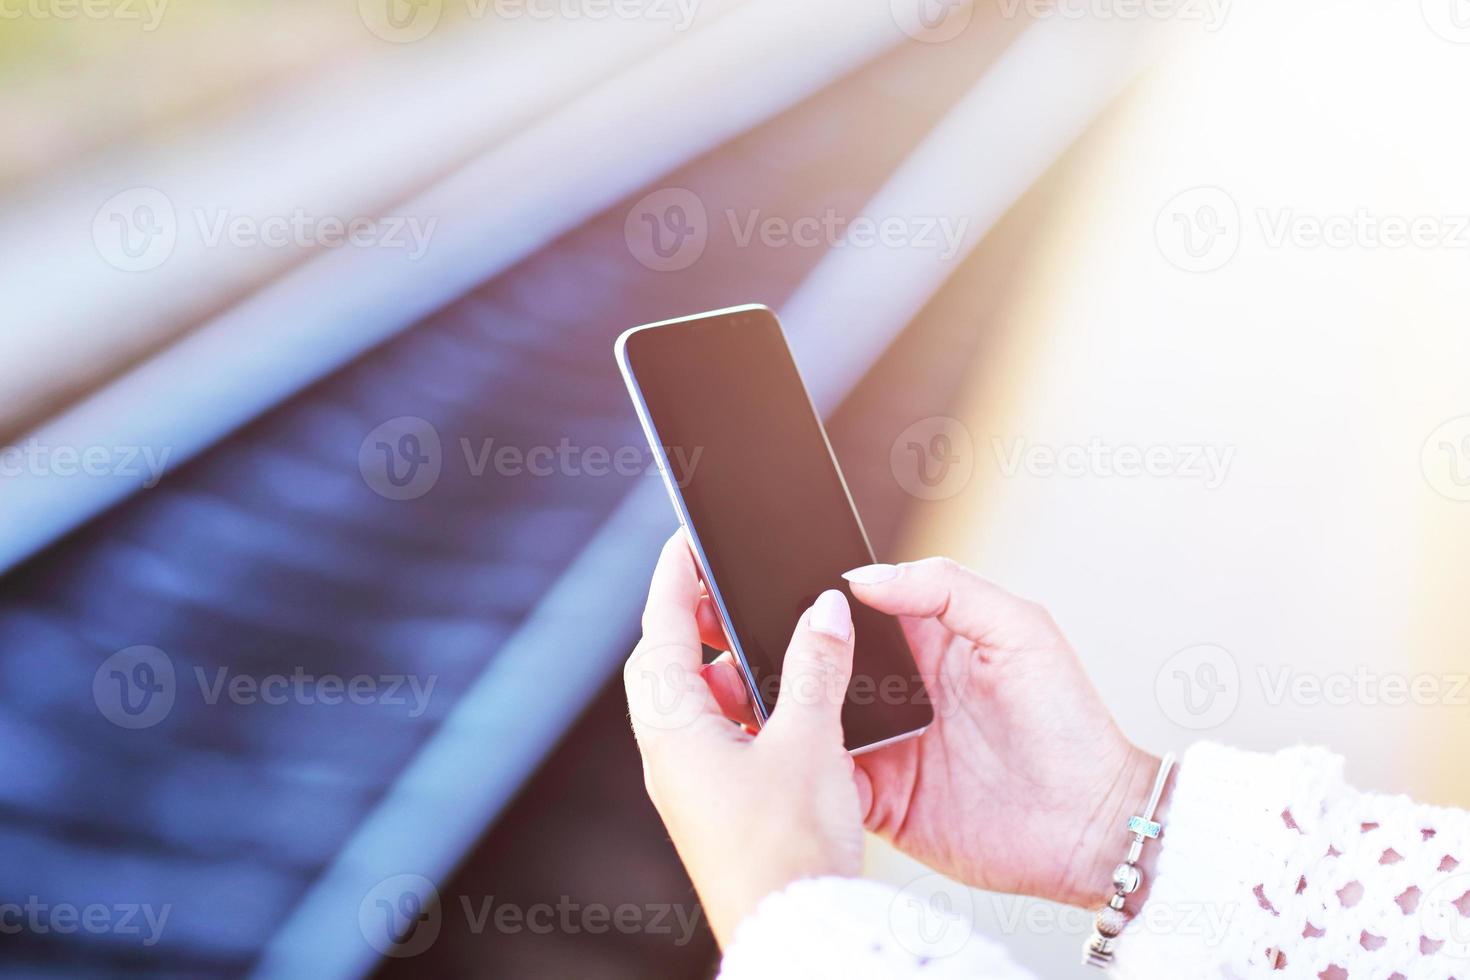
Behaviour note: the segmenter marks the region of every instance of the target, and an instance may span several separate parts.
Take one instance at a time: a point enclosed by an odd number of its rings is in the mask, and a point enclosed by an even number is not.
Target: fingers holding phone
[[[841,717],[853,663],[854,638],[851,611],[846,597],[840,590],[825,590],[799,620],[784,659],[776,708],[768,725],[774,734],[784,737],[787,732],[799,738],[833,738],[840,746],[842,738]]]
[[[697,611],[702,590],[684,538],[677,534],[666,541],[654,571],[642,619],[643,636],[625,663],[623,676],[631,723],[642,750],[673,733],[721,720],[720,708],[700,672],[703,654]]]
[[[760,728],[744,677],[732,653],[726,650],[713,661],[704,666],[701,672],[723,714],[731,721],[742,726],[749,734],[755,734]]]
[[[811,728],[827,729],[836,724],[839,737],[843,702],[852,673],[854,642],[853,626],[847,597],[839,590],[828,590],[801,616],[786,654],[777,705],[769,726],[800,733]],[[733,653],[727,650],[700,670],[724,716],[753,734],[760,729],[745,679]],[[790,718],[778,724],[776,718]],[[706,645],[716,645],[706,638]]]
[[[853,629],[847,599],[839,592],[824,593],[800,618],[786,654],[786,667],[771,720],[757,735],[746,734],[725,718],[752,710],[747,697],[742,708],[729,700],[744,683],[730,659],[701,666],[698,581],[685,539],[677,533],[665,546],[655,572],[643,621],[645,632],[624,673],[630,711],[644,765],[645,785],[698,891],[717,938],[724,944],[762,897],[802,877],[857,874],[861,867],[863,803],[850,755],[843,746],[842,705],[852,667]]]
[[[765,720],[775,711],[787,647],[795,624],[816,595],[842,585],[841,572],[875,560],[821,421],[776,316],[764,306],[748,305],[636,327],[620,335],[614,353],[673,505],[697,555],[708,597],[695,610],[702,639],[720,649],[731,650],[751,692],[755,718]],[[901,697],[849,697],[841,715],[845,745],[856,753],[919,736],[934,719],[931,702],[897,619],[863,604],[844,609],[856,629],[852,690],[889,690],[895,682],[906,689]],[[725,679],[726,666],[707,672]]]

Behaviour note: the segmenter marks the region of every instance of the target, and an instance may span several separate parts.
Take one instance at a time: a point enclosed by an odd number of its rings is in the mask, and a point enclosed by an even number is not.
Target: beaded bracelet
[[[1142,873],[1137,866],[1145,839],[1157,839],[1163,827],[1153,819],[1175,761],[1175,755],[1169,752],[1163,758],[1147,805],[1142,815],[1130,817],[1126,829],[1133,837],[1126,860],[1114,869],[1112,877],[1114,892],[1105,906],[1098,910],[1094,922],[1094,931],[1083,948],[1083,964],[1106,969],[1112,961],[1118,937],[1132,917],[1124,908],[1128,896],[1136,892],[1142,883]]]

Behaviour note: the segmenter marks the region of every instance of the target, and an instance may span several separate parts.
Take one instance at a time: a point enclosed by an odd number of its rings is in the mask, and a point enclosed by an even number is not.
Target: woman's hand
[[[984,889],[1034,895],[1074,905],[1100,906],[1110,893],[1111,872],[1126,850],[1125,822],[1145,806],[1159,762],[1131,745],[1120,732],[1085,675],[1074,651],[1044,608],[1013,595],[948,559],[933,558],[901,565],[871,565],[847,573],[855,597],[874,608],[898,616],[935,701],[936,721],[921,737],[858,757],[868,827],[907,853],[949,876]]]
[[[801,619],[787,651],[776,708],[757,736],[727,720],[710,688],[730,665],[717,669],[708,684],[702,665],[701,635],[716,629],[685,538],[680,532],[666,542],[653,577],[642,624],[644,634],[625,666],[624,677],[631,718],[644,764],[645,785],[698,892],[712,928],[722,947],[761,898],[799,878],[829,875],[856,876],[860,870],[863,842],[862,813],[852,758],[843,747],[840,712],[851,671],[853,643],[850,611],[844,596],[835,590],[823,593]],[[727,688],[718,688],[722,702],[731,696]]]

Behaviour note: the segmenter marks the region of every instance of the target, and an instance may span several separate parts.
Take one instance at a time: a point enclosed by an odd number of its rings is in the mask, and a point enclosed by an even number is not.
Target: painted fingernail
[[[700,666],[700,675],[713,689],[717,684],[722,686],[725,692],[735,699],[736,704],[744,706],[749,702],[745,685],[737,667],[729,661],[717,660]]]
[[[856,584],[875,584],[892,580],[898,576],[899,572],[898,566],[884,563],[878,563],[859,567],[843,573],[845,579]]]
[[[852,626],[850,610],[845,596],[837,590],[827,590],[818,597],[811,610],[810,626],[813,630],[830,635],[842,640],[850,639]]]

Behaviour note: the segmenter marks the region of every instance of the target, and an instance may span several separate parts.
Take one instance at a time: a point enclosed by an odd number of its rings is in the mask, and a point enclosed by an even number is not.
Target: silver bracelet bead
[[[1101,909],[1096,913],[1094,925],[1097,933],[1104,937],[1111,938],[1120,935],[1132,917],[1123,910],[1109,906]]]
[[[1112,885],[1120,892],[1126,895],[1130,895],[1137,891],[1141,883],[1141,873],[1136,866],[1126,863],[1120,863],[1114,870],[1112,876]]]
[[[1132,917],[1125,909],[1128,897],[1141,887],[1143,876],[1137,865],[1146,841],[1159,838],[1163,828],[1155,815],[1175,760],[1171,752],[1162,759],[1144,812],[1128,819],[1126,829],[1131,838],[1125,860],[1113,868],[1112,881],[1115,892],[1095,915],[1093,932],[1084,946],[1083,964],[1105,969],[1110,966],[1118,937],[1125,929]]]

